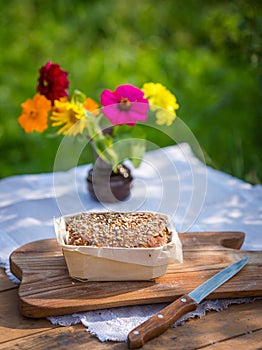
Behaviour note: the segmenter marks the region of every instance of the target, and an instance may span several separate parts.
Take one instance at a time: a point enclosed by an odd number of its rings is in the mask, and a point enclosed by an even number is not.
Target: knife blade
[[[246,257],[231,264],[213,276],[195,289],[189,293],[182,296],[140,325],[131,331],[128,336],[128,345],[130,349],[136,349],[142,347],[144,343],[153,338],[158,336],[168,329],[176,320],[189,311],[195,310],[200,302],[207,296],[235,275],[247,264],[249,257]]]

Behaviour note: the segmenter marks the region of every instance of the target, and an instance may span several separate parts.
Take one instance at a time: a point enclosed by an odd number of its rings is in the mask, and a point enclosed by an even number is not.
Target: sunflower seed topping
[[[171,233],[167,227],[167,216],[163,214],[159,214],[150,212],[131,212],[127,213],[115,212],[94,212],[90,213],[82,213],[65,219],[67,231],[69,232],[69,236],[68,245],[74,245],[106,247],[121,247],[125,248],[142,247],[156,247],[166,245],[171,239]]]

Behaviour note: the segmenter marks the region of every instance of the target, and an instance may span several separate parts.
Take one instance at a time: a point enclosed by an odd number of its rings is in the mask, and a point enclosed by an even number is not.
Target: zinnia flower
[[[27,133],[31,133],[34,131],[43,132],[48,126],[48,113],[51,108],[51,103],[44,95],[36,94],[32,99],[28,99],[23,103],[21,105],[22,109],[22,113],[18,119],[20,125]]]
[[[101,103],[104,107],[103,106],[103,111],[104,115],[108,118],[113,125],[121,125],[126,124],[132,126],[138,121],[145,121],[147,118],[147,113],[149,108],[149,104],[148,100],[144,98],[144,93],[139,89],[131,85],[121,85],[113,92],[107,89],[102,92],[101,97]]]
[[[57,132],[58,134],[62,134],[71,136],[75,136],[80,133],[83,133],[83,131],[87,125],[85,118],[85,111],[81,104],[71,101],[67,101],[66,97],[61,99],[54,101],[54,106],[52,110],[50,119],[52,126],[56,127],[57,126],[62,126]]]
[[[38,91],[48,99],[53,102],[61,97],[68,96],[68,94],[66,90],[69,86],[69,82],[67,78],[68,73],[62,70],[58,64],[52,64],[50,60],[45,66],[41,67],[39,71],[40,75],[38,81],[37,91]]]
[[[173,121],[176,117],[176,111],[179,107],[176,98],[166,87],[159,83],[145,83],[142,88],[146,98],[148,98],[152,110],[156,111],[157,123],[161,125],[165,124],[167,125],[171,125]]]
[[[88,97],[84,102],[83,104],[84,108],[95,116],[97,116],[99,112],[98,107],[99,109],[99,106],[92,98]]]
[[[168,111],[161,108],[160,108],[156,110],[156,123],[159,125],[165,125],[170,126],[173,122],[176,117],[176,114],[168,112]]]

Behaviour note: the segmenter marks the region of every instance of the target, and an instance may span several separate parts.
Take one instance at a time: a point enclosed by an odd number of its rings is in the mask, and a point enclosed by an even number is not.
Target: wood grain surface
[[[181,350],[196,350],[200,349],[221,350],[256,350],[261,349],[262,339],[262,300],[257,300],[253,302],[236,305],[232,305],[221,312],[211,311],[203,317],[189,320],[183,326],[169,329],[162,335],[152,340],[144,345],[143,350],[168,350],[172,349]],[[1,268],[0,271],[0,350],[26,350],[30,349],[45,350],[65,350],[73,348],[75,350],[84,350],[88,349],[97,350],[128,350],[128,346],[126,342],[113,342],[111,341],[102,343],[95,337],[91,333],[87,332],[85,327],[81,324],[68,327],[62,327],[52,324],[46,319],[34,319],[25,317],[20,314],[18,310],[18,286],[10,281]]]
[[[68,276],[68,272],[62,252],[55,239],[51,239],[33,242],[18,249],[11,254],[10,261],[12,272],[22,280],[19,289],[19,306],[21,313],[25,316],[37,318],[68,313],[121,306],[154,303],[173,301],[181,295],[189,292],[221,269],[233,262],[246,256],[250,256],[249,264],[233,278],[209,296],[211,298],[219,298],[249,296],[262,296],[262,252],[248,252],[239,250],[244,239],[244,234],[240,232],[193,232],[193,233],[179,233],[183,246],[184,260],[183,264],[170,264],[166,275],[153,281],[125,282],[81,282],[74,280]]]

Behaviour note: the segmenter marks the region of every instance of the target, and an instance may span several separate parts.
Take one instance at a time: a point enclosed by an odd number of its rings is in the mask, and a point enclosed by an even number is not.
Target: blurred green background
[[[0,79],[0,144],[1,156],[0,177],[24,173],[52,172],[55,155],[61,139],[39,134],[25,134],[18,124],[17,119],[21,112],[20,103],[35,94],[38,69],[49,60],[60,64],[63,69],[69,72],[70,92],[76,87],[97,100],[103,88],[114,89],[118,84],[128,83],[139,86],[148,81],[161,82],[176,94],[180,107],[178,115],[194,133],[206,157],[207,164],[252,183],[260,183],[262,178],[261,149],[261,124],[262,117],[261,100],[262,73],[261,69],[262,51],[262,20],[261,15],[262,1],[226,0],[215,1],[209,0],[131,0],[73,0],[13,0],[5,1],[1,0],[0,15],[1,22],[0,47],[1,74]],[[158,140],[162,147],[171,141],[164,138]],[[88,156],[80,161],[88,161]]]

